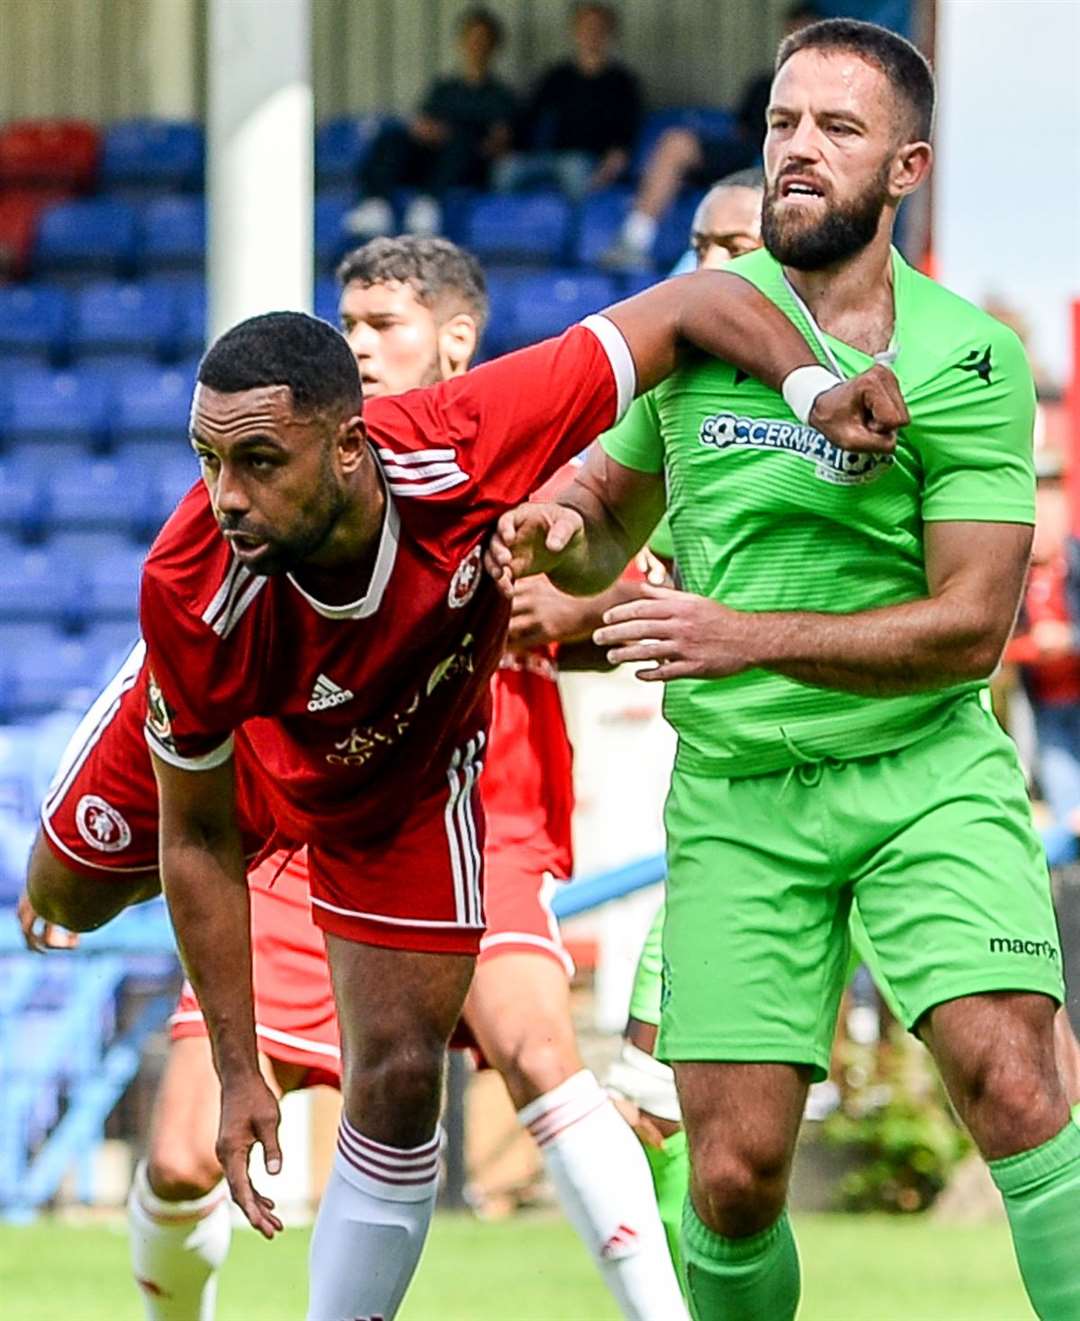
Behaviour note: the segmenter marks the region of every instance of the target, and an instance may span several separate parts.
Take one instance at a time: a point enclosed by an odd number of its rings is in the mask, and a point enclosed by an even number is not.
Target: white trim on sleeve
[[[611,366],[616,386],[616,413],[612,426],[622,419],[634,398],[637,390],[637,374],[633,358],[622,334],[612,321],[603,315],[596,314],[585,317],[580,324],[595,335],[603,348]]]
[[[222,744],[200,757],[185,758],[156,738],[148,726],[143,726],[147,744],[153,754],[165,762],[180,769],[191,771],[205,771],[214,769],[223,764],[233,755],[234,740],[231,734]]]

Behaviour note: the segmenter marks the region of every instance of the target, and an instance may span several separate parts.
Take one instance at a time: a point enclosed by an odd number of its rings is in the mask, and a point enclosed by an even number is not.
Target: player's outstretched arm
[[[759,666],[809,684],[874,696],[916,693],[987,677],[995,670],[1015,620],[1026,570],[1032,530],[1027,524],[967,522],[930,522],[925,531],[928,596],[902,604],[846,614],[807,612],[740,612],[697,594],[645,586],[640,600],[610,609],[594,638],[612,663],[645,662],[650,666],[638,672],[641,679],[666,681],[681,678],[723,678]]]
[[[789,318],[757,289],[736,275],[715,271],[699,271],[664,282],[606,310],[604,315],[619,328],[635,362],[638,393],[649,389],[675,369],[679,348],[688,343],[745,371],[782,394],[801,422],[810,423],[841,448],[860,452],[889,453],[895,448],[896,432],[910,420],[894,375],[880,365],[843,383],[819,364],[809,345]]]
[[[523,504],[501,516],[486,552],[485,565],[505,595],[512,598],[514,582],[544,572],[560,590],[576,596],[594,596],[609,588],[647,539],[664,512],[665,494],[663,474],[641,472],[621,465],[595,443],[571,486],[559,494],[557,502]]]
[[[241,840],[235,819],[232,759],[212,769],[196,771],[179,768],[152,754],[159,797],[162,884],[187,974],[194,987],[209,1030],[216,1069],[222,1084],[222,1106],[217,1153],[233,1196],[254,1228],[270,1239],[283,1226],[273,1211],[273,1202],[254,1190],[248,1168],[251,1147],[261,1143],[268,1170],[275,1174],[282,1164],[278,1138],[279,1104],[259,1071],[254,1020],[250,934],[250,905]]]

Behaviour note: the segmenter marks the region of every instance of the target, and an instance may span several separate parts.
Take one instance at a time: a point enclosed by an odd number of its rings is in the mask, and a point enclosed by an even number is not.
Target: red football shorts
[[[322,934],[311,920],[306,855],[303,851],[294,855],[273,854],[249,873],[256,1031],[260,1050],[272,1059],[306,1067],[305,1086],[320,1082],[340,1087],[340,1047],[334,1001]],[[207,1035],[207,1029],[192,987],[185,981],[170,1027],[173,1039]]]
[[[573,975],[574,964],[563,943],[551,903],[560,886],[565,883],[567,867],[561,851],[553,847],[531,848],[518,842],[502,845],[493,830],[489,830],[485,856],[485,902],[488,924],[480,943],[479,962],[483,963],[505,954],[528,953],[549,957],[564,969],[568,977]]]

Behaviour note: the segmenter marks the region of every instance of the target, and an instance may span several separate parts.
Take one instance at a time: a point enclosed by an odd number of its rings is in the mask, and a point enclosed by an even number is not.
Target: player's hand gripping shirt
[[[489,705],[489,679],[502,650],[509,607],[482,569],[481,554],[496,517],[515,505],[622,413],[634,390],[630,353],[611,323],[597,317],[552,341],[493,362],[449,383],[365,403],[364,420],[387,488],[387,509],[373,570],[351,605],[329,606],[313,600],[290,575],[258,578],[236,560],[218,530],[204,486],[191,490],[155,541],[144,570],[140,615],[152,673],[146,737],[157,756],[186,769],[208,768],[229,758],[234,738],[247,744],[282,840],[296,844],[324,840],[361,841],[392,833],[419,800],[447,787],[447,776],[472,779],[458,788],[467,795],[480,768],[473,762],[454,771],[454,748],[482,746]]]
[[[895,370],[912,418],[891,458],[840,451],[810,426],[801,425],[776,393],[727,364],[698,356],[641,398],[602,445],[616,461],[641,471],[666,472],[670,526],[682,587],[738,610],[851,613],[925,597],[924,523],[935,521],[1035,522],[1032,441],[1035,396],[1029,367],[1017,336],[990,316],[913,270],[894,252]],[[680,735],[679,765],[729,776],[765,773],[806,760],[872,755],[902,746],[927,732],[975,682],[906,696],[872,697],[808,685],[756,668],[725,680],[678,680],[666,686],[665,713]],[[731,262],[726,270],[742,275],[780,307],[816,347],[822,362],[848,378],[872,365],[871,357],[821,332],[790,288],[778,263],[764,249]]]

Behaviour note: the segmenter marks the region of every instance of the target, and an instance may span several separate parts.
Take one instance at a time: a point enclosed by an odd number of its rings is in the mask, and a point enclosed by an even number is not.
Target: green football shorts
[[[1062,964],[1045,856],[1033,827],[1024,779],[1012,742],[974,696],[960,700],[945,724],[920,741],[885,756],[809,763],[765,776],[724,779],[675,770],[666,808],[668,868],[661,1025],[657,1053],[662,1059],[782,1062],[809,1065],[818,1079],[826,1075],[835,1021],[849,961],[849,914],[854,896],[872,948],[873,968],[885,981],[908,1029],[931,1007],[958,996],[1006,990],[1037,992],[1063,1000]]]

